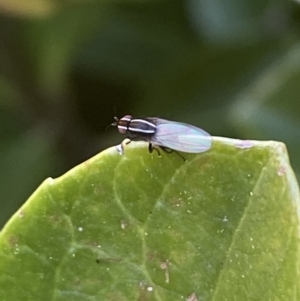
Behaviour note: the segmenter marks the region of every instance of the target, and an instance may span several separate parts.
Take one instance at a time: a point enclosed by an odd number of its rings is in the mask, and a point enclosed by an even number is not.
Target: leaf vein
[[[223,265],[219,273],[215,288],[213,295],[211,299],[213,301],[215,301],[220,288],[220,282],[226,266],[229,259],[229,256],[232,251],[234,245],[237,238],[237,234],[239,233],[239,230],[242,226],[244,222],[250,207],[251,207],[253,197],[264,177],[264,173],[267,167],[271,161],[271,157],[270,157],[266,165],[262,168],[251,194],[249,198],[248,204],[245,207],[243,212],[239,223],[233,235],[231,243],[226,254],[225,260]]]

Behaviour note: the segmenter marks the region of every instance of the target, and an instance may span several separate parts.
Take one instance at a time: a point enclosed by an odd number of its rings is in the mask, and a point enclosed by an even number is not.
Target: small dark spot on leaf
[[[61,220],[59,216],[55,215],[51,215],[49,218],[51,222],[55,223],[56,224],[60,222]]]
[[[152,252],[147,252],[147,260],[151,261],[152,263],[156,258],[156,253]]]
[[[103,185],[99,185],[99,184],[95,187],[94,192],[96,195],[102,195],[104,191],[104,190],[102,186]]]
[[[79,286],[81,282],[79,278],[75,278],[72,282],[74,286],[78,287]]]
[[[96,259],[96,263],[98,264],[103,263],[117,263],[122,262],[122,259],[121,258],[105,257],[104,258],[100,258]]]
[[[10,245],[15,247],[18,243],[18,241],[19,241],[17,236],[10,236],[8,240],[8,241]]]
[[[21,209],[18,214],[19,217],[22,218],[25,216],[24,211]]]

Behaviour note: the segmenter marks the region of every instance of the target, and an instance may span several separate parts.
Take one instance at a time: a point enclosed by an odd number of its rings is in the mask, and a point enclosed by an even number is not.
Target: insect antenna
[[[106,130],[110,127],[113,126],[117,126],[118,125],[119,119],[118,117],[114,116],[115,121],[107,126],[106,126],[105,130]]]
[[[114,104],[114,116],[115,114],[114,119],[115,121],[107,126],[106,125],[105,132],[109,127],[113,126],[117,126],[119,121],[119,118],[115,116],[117,115],[116,112],[116,107]]]

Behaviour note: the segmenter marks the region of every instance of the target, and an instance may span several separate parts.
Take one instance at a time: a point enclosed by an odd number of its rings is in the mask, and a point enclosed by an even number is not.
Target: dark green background
[[[143,116],[158,116],[168,119],[186,122],[202,127],[214,135],[248,139],[281,140],[287,144],[294,170],[300,176],[300,46],[299,37],[300,5],[295,1],[240,0],[140,1],[129,0],[104,1],[46,0],[42,1],[24,0],[15,5],[9,0],[1,0],[0,5],[0,204],[0,225],[5,222],[46,177],[56,177],[109,146],[119,143],[123,139],[115,128],[105,129],[113,120],[115,106],[118,117],[128,114]]]

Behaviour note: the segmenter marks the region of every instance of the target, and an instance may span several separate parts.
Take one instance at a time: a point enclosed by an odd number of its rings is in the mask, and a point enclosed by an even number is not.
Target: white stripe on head
[[[123,117],[119,120],[121,121],[125,121],[130,122],[131,120],[132,119],[125,117]]]

